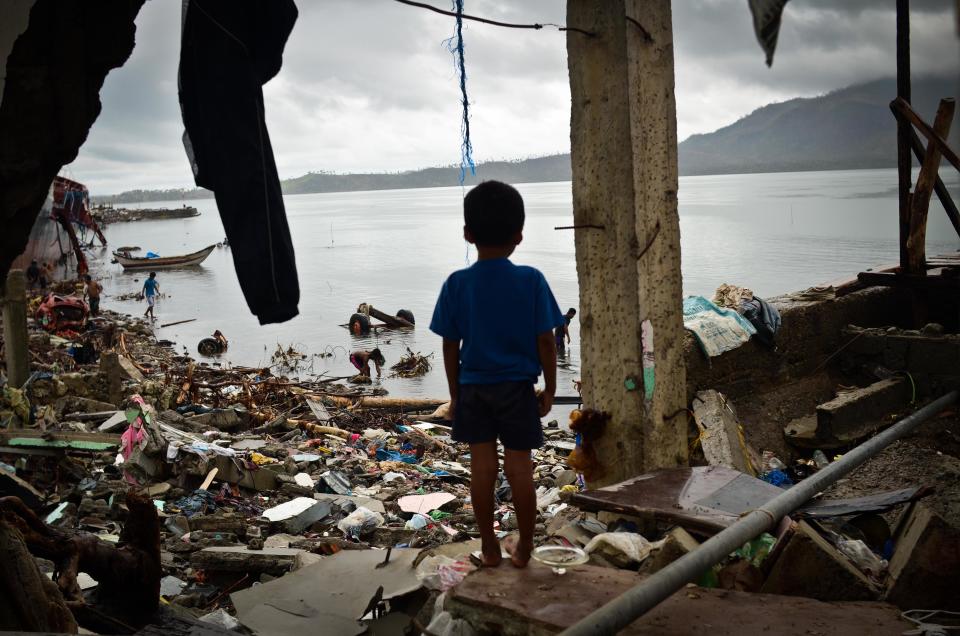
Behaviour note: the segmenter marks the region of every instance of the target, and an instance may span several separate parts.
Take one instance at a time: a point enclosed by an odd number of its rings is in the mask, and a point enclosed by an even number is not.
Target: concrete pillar
[[[567,35],[569,73],[572,97],[571,136],[574,221],[577,226],[599,226],[574,230],[579,281],[583,394],[586,406],[611,412],[613,419],[598,449],[607,475],[592,486],[609,484],[657,467],[681,465],[687,462],[685,399],[679,228],[677,209],[678,176],[671,12],[670,0],[568,0],[567,25],[594,33],[593,38],[572,30]]]
[[[29,371],[29,362],[26,305],[26,287],[24,271],[17,269],[9,270],[6,280],[5,297],[3,312],[3,329],[7,376],[9,385],[19,389],[28,379]]]

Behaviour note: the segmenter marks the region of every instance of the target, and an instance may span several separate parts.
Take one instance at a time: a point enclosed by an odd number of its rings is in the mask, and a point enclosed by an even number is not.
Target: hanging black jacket
[[[185,129],[184,142],[197,185],[213,191],[231,249],[238,278],[248,306],[262,324],[284,322],[298,314],[299,288],[293,247],[284,208],[278,173],[265,123],[262,85],[280,71],[283,49],[298,15],[293,0],[185,0],[179,73],[179,95]]]

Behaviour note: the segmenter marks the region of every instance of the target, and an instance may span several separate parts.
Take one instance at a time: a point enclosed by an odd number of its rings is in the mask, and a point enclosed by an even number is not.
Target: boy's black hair
[[[155,278],[156,276],[156,272],[150,272],[149,277],[151,278]]]
[[[87,282],[92,281],[92,279],[91,275],[88,274],[84,277]]]
[[[567,313],[571,315],[575,315],[577,312],[577,310],[576,309],[571,307],[567,311]]]
[[[525,217],[523,200],[519,192],[510,185],[497,181],[484,181],[472,189],[464,199],[464,213],[465,227],[473,236],[474,242],[480,246],[501,246],[509,244],[513,236],[523,229]]]
[[[379,348],[374,348],[370,353],[370,357],[379,360],[380,364],[385,364],[386,360]]]

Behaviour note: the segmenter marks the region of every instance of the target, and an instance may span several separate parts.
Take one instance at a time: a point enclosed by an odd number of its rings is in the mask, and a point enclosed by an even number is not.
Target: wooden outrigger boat
[[[212,245],[198,251],[187,255],[149,258],[145,257],[133,257],[128,253],[114,252],[115,259],[122,265],[125,270],[147,270],[166,269],[199,265],[206,259],[216,246]]]

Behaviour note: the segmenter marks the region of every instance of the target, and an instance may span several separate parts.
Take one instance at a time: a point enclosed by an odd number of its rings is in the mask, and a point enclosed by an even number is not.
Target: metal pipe
[[[957,400],[960,392],[954,390],[925,406],[849,452],[842,457],[745,516],[701,545],[698,549],[684,556],[585,617],[561,633],[567,636],[603,635],[616,633],[670,596],[684,585],[700,577],[702,573],[748,541],[774,526],[785,516],[889,445],[944,408]]]

